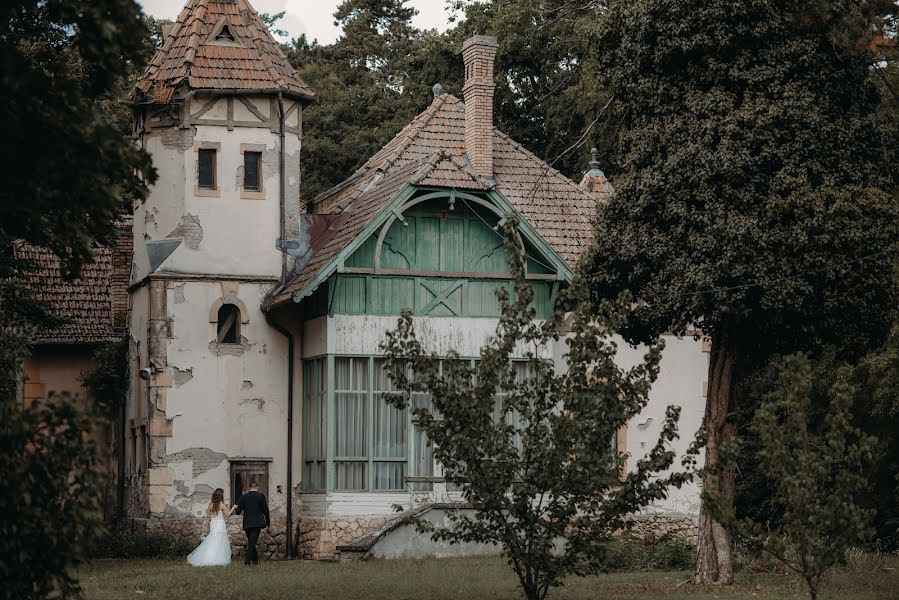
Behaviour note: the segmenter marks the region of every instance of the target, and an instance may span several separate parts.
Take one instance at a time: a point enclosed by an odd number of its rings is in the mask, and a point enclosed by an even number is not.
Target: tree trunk
[[[734,372],[737,358],[735,348],[729,343],[726,336],[717,335],[712,338],[709,368],[709,376],[704,423],[708,433],[708,440],[705,449],[705,466],[707,471],[719,462],[719,452],[722,444],[734,436],[736,426],[727,419],[732,405]],[[712,518],[703,502],[700,517],[696,567],[694,581],[698,584],[731,585],[733,580],[732,539],[723,526]],[[719,475],[712,475],[707,472],[703,479],[703,489],[717,489],[720,504],[726,506],[733,504],[734,493],[734,469],[729,469]]]

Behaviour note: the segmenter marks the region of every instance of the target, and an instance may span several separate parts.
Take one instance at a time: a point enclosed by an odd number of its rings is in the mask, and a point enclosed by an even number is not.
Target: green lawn
[[[236,562],[228,567],[193,569],[183,561],[165,560],[97,560],[78,570],[87,600],[109,600],[158,598],[231,600],[296,598],[305,600],[340,598],[374,600],[426,599],[431,600],[484,598],[509,600],[521,598],[511,570],[498,558],[483,558],[375,561],[332,563],[298,561],[265,563],[254,569]],[[672,600],[700,598],[751,599],[800,599],[808,596],[792,576],[740,572],[736,586],[727,589],[705,588],[679,584],[689,578],[689,573],[669,572],[607,574],[588,578],[571,578],[564,587],[551,591],[548,598],[575,600],[653,598]],[[891,557],[836,572],[830,577],[822,598],[880,600],[899,599],[899,559]]]

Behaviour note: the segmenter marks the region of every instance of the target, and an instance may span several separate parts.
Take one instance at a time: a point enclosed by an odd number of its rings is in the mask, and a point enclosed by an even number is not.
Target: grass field
[[[401,600],[489,599],[510,600],[521,598],[514,575],[500,558],[480,558],[375,561],[332,563],[298,561],[265,563],[255,569],[236,562],[228,567],[193,569],[181,560],[100,560],[81,567],[79,574],[87,600],[149,599],[258,600],[293,598],[305,600],[328,599]],[[716,598],[736,600],[778,599],[800,599],[809,597],[796,579],[787,575],[744,572],[738,573],[737,584],[731,588],[703,588],[681,583],[689,578],[689,573],[674,572],[617,573],[567,580],[565,587],[550,591],[549,600],[652,599],[678,600]],[[833,573],[826,583],[822,599],[899,600],[899,558],[890,557],[860,563]]]

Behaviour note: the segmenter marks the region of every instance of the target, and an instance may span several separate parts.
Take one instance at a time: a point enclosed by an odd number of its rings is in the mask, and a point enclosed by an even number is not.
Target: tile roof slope
[[[97,248],[94,253],[94,262],[83,266],[80,277],[73,281],[65,281],[62,276],[59,259],[49,250],[29,245],[22,245],[17,248],[18,256],[33,263],[34,269],[23,273],[18,279],[40,299],[46,302],[55,316],[65,318],[68,322],[58,328],[39,332],[32,341],[38,344],[76,344],[105,342],[117,339],[113,325],[113,297],[110,284],[113,271],[113,251],[107,248]]]
[[[342,210],[365,212],[365,224],[374,217],[406,183],[469,190],[484,190],[488,187],[473,174],[466,164],[464,145],[465,112],[462,100],[444,93],[362,166],[350,179],[315,198],[314,203],[331,207],[327,212]],[[494,129],[494,163],[495,187],[527,220],[568,265],[573,267],[591,243],[598,202],[596,198],[504,134]],[[348,243],[365,225],[353,228],[351,234],[339,220],[331,227],[335,234],[272,302],[278,304],[297,292]],[[359,191],[371,183],[373,173],[384,173],[384,178],[360,196]],[[392,181],[389,194],[381,187]],[[372,201],[379,197],[380,204]]]
[[[161,48],[156,52],[136,86],[138,91],[158,102],[169,102],[177,87],[185,81],[190,89],[285,91],[287,95],[311,101],[315,94],[299,77],[257,13],[246,0],[188,0]],[[210,43],[209,39],[220,20],[224,21],[237,42],[232,44]]]

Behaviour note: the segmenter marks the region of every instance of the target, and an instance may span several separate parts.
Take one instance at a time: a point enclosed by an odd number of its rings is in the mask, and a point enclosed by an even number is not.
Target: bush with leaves
[[[117,341],[104,344],[94,352],[93,357],[92,368],[82,373],[79,379],[83,386],[90,392],[100,411],[107,415],[110,419],[115,418],[126,396],[129,384],[128,375],[128,338],[124,337]]]
[[[100,526],[100,485],[97,450],[91,439],[94,419],[69,397],[54,397],[27,409],[10,402],[0,402],[0,496],[0,574],[2,597],[19,599],[72,598],[79,596],[79,586],[71,570],[85,557]]]
[[[483,347],[476,366],[454,354],[443,359],[427,352],[417,338],[411,313],[403,312],[396,330],[388,332],[384,347],[389,375],[397,390],[388,401],[407,409],[409,398],[431,395],[433,408],[414,403],[410,406],[419,429],[427,436],[448,483],[460,487],[469,512],[450,510],[450,527],[432,529],[425,523],[418,523],[421,531],[430,530],[434,539],[461,542],[493,543],[499,546],[513,568],[528,599],[542,599],[569,574],[582,575],[602,569],[603,545],[627,525],[629,515],[666,496],[669,486],[679,487],[691,479],[691,472],[670,472],[675,455],[669,444],[677,438],[678,407],[668,407],[660,438],[644,458],[637,460],[631,473],[621,474],[626,456],[613,451],[614,434],[647,404],[649,391],[658,374],[662,342],[650,344],[643,362],[627,370],[616,365],[616,345],[611,337],[623,318],[619,303],[605,303],[601,313],[593,315],[577,282],[564,301],[574,310],[568,326],[567,370],[561,373],[541,354],[565,334],[562,309],[546,322],[535,321],[532,290],[525,276],[526,257],[512,216],[504,225],[506,251],[514,278],[514,300],[502,289],[497,295],[502,310],[495,337]],[[528,359],[529,376],[521,380],[512,359],[520,348]],[[688,470],[695,461],[695,444],[683,461]]]
[[[775,557],[801,576],[807,585],[812,599],[816,598],[824,573],[833,566],[844,562],[849,548],[866,540],[873,531],[870,526],[873,511],[863,508],[859,501],[860,493],[867,488],[866,467],[873,461],[876,439],[863,433],[852,421],[852,407],[855,391],[849,383],[839,382],[830,388],[828,405],[821,411],[814,411],[811,399],[814,383],[811,363],[805,355],[794,355],[784,359],[780,374],[779,386],[757,410],[751,429],[760,438],[759,467],[773,495],[771,501],[781,512],[780,523],[774,527],[746,518],[737,518],[729,501],[721,503],[713,488],[704,489],[704,497],[716,518],[732,532]],[[736,454],[736,443],[723,449],[722,467],[733,466]]]

